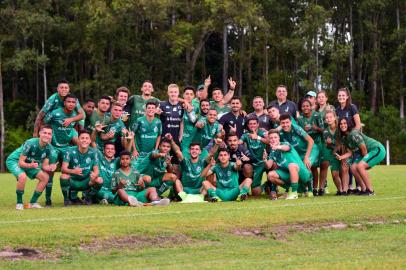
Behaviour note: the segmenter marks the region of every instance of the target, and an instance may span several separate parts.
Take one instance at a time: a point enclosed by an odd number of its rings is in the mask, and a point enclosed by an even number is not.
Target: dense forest
[[[227,89],[227,77],[231,76],[238,82],[237,93],[243,97],[245,109],[251,111],[250,102],[254,96],[261,95],[268,101],[274,99],[275,87],[280,84],[288,85],[290,99],[297,101],[307,90],[322,89],[328,91],[331,103],[335,102],[336,90],[341,87],[349,87],[354,101],[361,109],[361,120],[365,125],[364,132],[382,141],[391,140],[391,162],[406,163],[406,135],[404,121],[406,26],[406,0],[291,0],[202,0],[198,1],[188,0],[2,0],[0,4],[0,75],[1,161],[31,135],[35,116],[45,101],[55,90],[57,81],[65,79],[70,82],[72,91],[82,101],[88,97],[97,98],[104,94],[112,94],[116,88],[123,85],[129,87],[132,93],[139,93],[141,83],[148,79],[154,83],[155,95],[162,98],[169,83],[198,85],[210,74],[214,85]]]

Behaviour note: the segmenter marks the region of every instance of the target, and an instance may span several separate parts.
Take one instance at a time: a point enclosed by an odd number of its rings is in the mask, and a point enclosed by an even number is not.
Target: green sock
[[[298,190],[298,183],[297,182],[295,183],[291,183],[291,188],[292,192],[297,192]]]
[[[96,184],[98,183],[94,184],[93,187],[92,185],[89,192],[88,193],[90,197],[91,198],[95,197],[100,189],[101,189],[102,185],[100,184]]]
[[[51,197],[53,182],[53,176],[50,176],[49,180],[46,186],[45,193],[46,201],[49,202],[51,201]]]
[[[60,179],[60,185],[63,196],[65,201],[69,199],[68,197],[68,193],[70,185],[69,180],[67,179]]]
[[[215,189],[211,188],[207,190],[209,197],[214,198],[212,197],[217,197],[217,195]]]
[[[78,199],[78,191],[69,189],[68,196],[68,197],[70,200],[74,200]]]
[[[249,188],[245,186],[244,185],[240,191],[241,196],[242,195],[245,194],[245,195],[249,193]]]
[[[311,192],[312,192],[313,188],[313,183],[314,182],[310,181],[307,183],[308,191]]]
[[[38,198],[41,196],[42,192],[38,191],[35,190],[32,197],[30,201],[31,204],[32,202],[32,204],[37,202]]]
[[[17,198],[17,204],[22,204],[23,202],[23,198],[24,190],[18,190],[17,188],[16,192]]]

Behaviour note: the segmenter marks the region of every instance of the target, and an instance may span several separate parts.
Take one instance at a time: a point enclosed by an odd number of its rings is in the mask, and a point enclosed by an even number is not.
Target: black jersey
[[[173,105],[168,101],[161,101],[160,104],[160,108],[162,111],[160,117],[162,124],[162,137],[164,137],[167,132],[171,134],[175,143],[179,145],[180,124],[181,124],[182,119],[184,111],[182,106],[180,102],[176,103],[178,104]]]
[[[240,138],[244,132],[245,124],[245,118],[243,114],[238,114],[240,115],[236,116],[231,112],[229,112],[222,116],[219,121],[223,128],[227,137],[230,132],[230,126],[236,126],[236,131],[238,138]]]

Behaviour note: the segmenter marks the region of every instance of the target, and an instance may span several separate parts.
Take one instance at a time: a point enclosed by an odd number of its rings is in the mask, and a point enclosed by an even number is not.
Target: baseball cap
[[[317,95],[315,91],[308,91],[305,96],[309,96],[316,97]]]

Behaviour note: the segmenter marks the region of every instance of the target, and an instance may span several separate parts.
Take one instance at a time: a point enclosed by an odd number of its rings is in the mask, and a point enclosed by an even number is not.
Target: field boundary
[[[66,221],[73,220],[96,219],[102,219],[142,217],[161,215],[175,215],[187,213],[201,213],[220,212],[246,210],[271,209],[273,208],[292,207],[314,206],[325,205],[334,205],[354,203],[362,203],[368,201],[382,201],[399,200],[406,199],[406,196],[396,196],[394,197],[370,198],[363,198],[338,201],[329,201],[293,203],[274,204],[259,206],[251,207],[249,206],[229,207],[214,209],[200,209],[180,211],[181,210],[171,211],[162,211],[150,213],[133,213],[129,214],[107,215],[88,215],[72,217],[52,217],[46,218],[11,220],[6,220],[0,221],[0,225],[27,223],[61,222]]]

